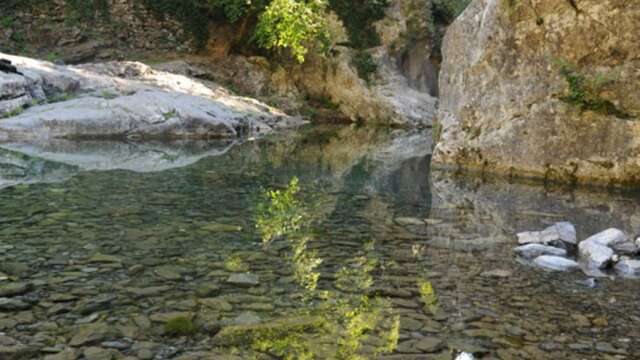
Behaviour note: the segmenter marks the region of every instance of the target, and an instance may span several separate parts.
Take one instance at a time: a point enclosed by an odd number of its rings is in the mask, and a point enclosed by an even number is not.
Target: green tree
[[[301,63],[305,61],[305,57],[311,47],[319,47],[324,50],[328,45],[328,33],[326,27],[326,14],[327,4],[325,0],[273,0],[265,9],[259,18],[255,36],[258,44],[267,49],[289,49],[297,61]]]

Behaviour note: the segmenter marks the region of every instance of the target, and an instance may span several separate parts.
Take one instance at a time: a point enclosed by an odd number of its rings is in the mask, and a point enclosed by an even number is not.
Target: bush
[[[296,60],[302,64],[310,47],[320,45],[324,51],[328,45],[328,36],[325,17],[326,5],[325,0],[273,0],[266,8],[259,18],[255,36],[258,44],[265,49],[289,49]]]
[[[369,52],[362,50],[356,52],[353,58],[353,65],[355,66],[359,76],[362,79],[369,85],[373,82],[373,75],[378,71],[378,66]]]
[[[350,40],[351,47],[358,49],[366,49],[380,45],[380,39],[373,25],[375,22],[384,18],[385,11],[388,6],[388,0],[329,0],[331,10],[335,11],[342,21],[348,32]]]

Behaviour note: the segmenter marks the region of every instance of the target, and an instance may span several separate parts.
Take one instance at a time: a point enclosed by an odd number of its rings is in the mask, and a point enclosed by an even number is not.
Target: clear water
[[[251,142],[148,144],[95,143],[0,144],[0,287],[10,283],[31,283],[31,289],[8,297],[26,304],[22,309],[0,311],[0,356],[21,347],[28,358],[38,359],[65,349],[76,349],[78,356],[88,347],[108,348],[109,356],[169,359],[319,358],[324,359],[453,359],[463,351],[478,358],[525,359],[607,359],[640,357],[639,281],[604,277],[594,289],[579,283],[587,277],[580,273],[550,273],[518,262],[512,252],[517,231],[540,229],[561,219],[575,223],[580,238],[613,226],[633,233],[640,224],[640,201],[632,194],[615,194],[592,190],[568,190],[529,184],[491,181],[431,171],[429,134],[352,128],[313,129]],[[304,213],[302,235],[284,234],[265,246],[256,222],[269,202],[266,191],[286,188],[292,178],[300,179],[295,208]],[[82,342],[81,334],[105,325],[109,330]],[[234,274],[245,274],[246,285],[227,281]],[[187,318],[186,327],[176,330],[176,318]]]

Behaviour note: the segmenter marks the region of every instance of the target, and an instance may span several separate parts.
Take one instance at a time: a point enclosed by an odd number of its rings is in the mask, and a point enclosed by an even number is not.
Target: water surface
[[[297,133],[248,142],[147,144],[57,142],[42,144],[0,144],[0,287],[10,283],[32,284],[29,288],[7,298],[24,303],[19,309],[0,311],[0,354],[19,349],[32,359],[74,348],[78,356],[91,346],[112,356],[165,359],[317,358],[322,359],[453,359],[461,352],[473,353],[476,358],[527,359],[632,359],[640,356],[639,281],[614,278],[600,279],[597,289],[580,284],[587,277],[580,273],[549,273],[517,261],[512,252],[518,231],[540,229],[563,219],[576,225],[580,239],[612,226],[633,233],[640,224],[640,201],[632,194],[613,194],[600,191],[556,189],[537,185],[464,178],[430,170],[430,133],[344,128],[309,128]],[[285,191],[293,178],[300,180],[291,208],[304,215],[298,231],[285,231],[266,245],[257,219],[281,225],[267,213],[270,190]],[[187,330],[165,325],[186,318]]]

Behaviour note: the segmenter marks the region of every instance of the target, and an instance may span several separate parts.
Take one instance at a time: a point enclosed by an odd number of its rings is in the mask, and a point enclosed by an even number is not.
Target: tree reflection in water
[[[266,251],[276,241],[284,241],[287,250],[285,257],[292,267],[296,281],[303,291],[303,307],[294,316],[315,319],[302,331],[269,331],[254,335],[252,346],[255,350],[268,353],[286,359],[309,359],[324,358],[352,360],[369,358],[373,355],[392,352],[397,346],[400,324],[399,316],[393,310],[392,304],[388,300],[373,294],[374,280],[372,274],[380,265],[373,252],[375,245],[371,242],[364,245],[365,255],[351,259],[347,264],[343,264],[336,273],[333,288],[319,289],[318,284],[321,275],[319,267],[323,262],[316,250],[310,250],[310,244],[315,240],[313,225],[312,205],[300,200],[299,179],[293,178],[285,190],[267,190],[263,199],[258,205],[257,225]]]

